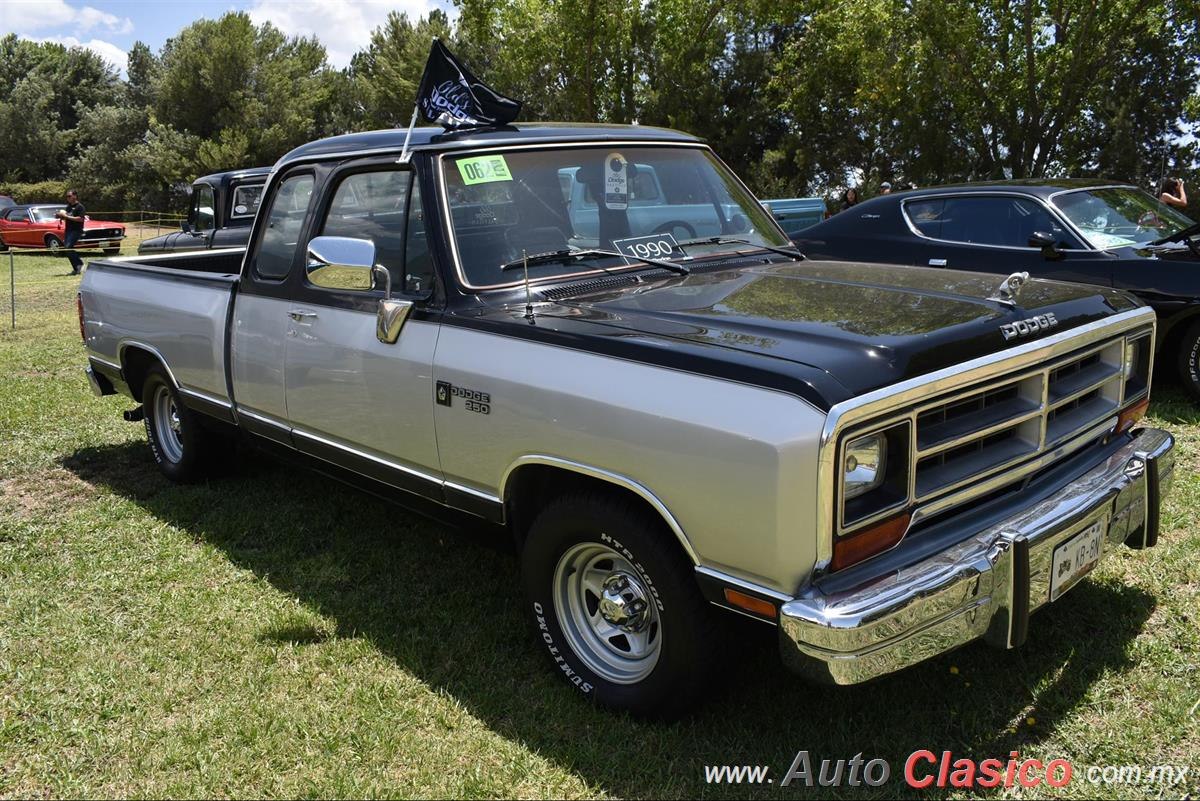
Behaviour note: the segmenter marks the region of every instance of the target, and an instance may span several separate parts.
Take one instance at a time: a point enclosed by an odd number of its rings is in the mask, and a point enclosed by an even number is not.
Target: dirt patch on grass
[[[97,494],[97,489],[63,467],[54,467],[27,474],[23,474],[0,480],[0,498],[21,517],[33,517],[68,509],[94,498]]]

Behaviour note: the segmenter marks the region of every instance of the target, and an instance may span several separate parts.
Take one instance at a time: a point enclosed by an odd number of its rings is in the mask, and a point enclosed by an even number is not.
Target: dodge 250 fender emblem
[[[1053,312],[1042,315],[1001,325],[1000,330],[1005,340],[1011,340],[1016,338],[1028,336],[1039,331],[1045,331],[1057,326],[1058,322]]]

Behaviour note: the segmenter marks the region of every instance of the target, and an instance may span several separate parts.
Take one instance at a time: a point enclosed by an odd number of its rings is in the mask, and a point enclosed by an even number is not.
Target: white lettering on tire
[[[645,569],[628,548],[607,533],[601,532],[600,537],[602,541],[619,551],[634,567],[638,572],[652,594],[660,614],[665,608],[657,588]]]
[[[564,673],[567,679],[583,693],[590,694],[593,689],[593,685],[585,681],[567,662],[555,644],[547,623],[542,605],[535,601],[533,606],[538,625],[539,631],[554,661]]]

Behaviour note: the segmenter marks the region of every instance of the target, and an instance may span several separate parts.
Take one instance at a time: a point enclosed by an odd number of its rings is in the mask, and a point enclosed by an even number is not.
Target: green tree
[[[193,151],[196,170],[225,169],[271,163],[290,149],[319,136],[317,122],[329,105],[333,88],[324,48],[315,39],[287,37],[269,23],[256,27],[245,13],[228,13],[216,20],[198,20],[167,42],[161,56],[161,76],[157,82],[155,119],[184,135],[160,141],[185,142],[190,136],[208,144]]]
[[[439,38],[449,43],[451,39],[451,27],[445,12],[435,10],[413,24],[405,13],[390,12],[385,23],[373,32],[367,48],[354,55],[349,72],[355,99],[356,124],[362,128],[405,126],[409,123],[416,99],[416,93],[433,38]]]

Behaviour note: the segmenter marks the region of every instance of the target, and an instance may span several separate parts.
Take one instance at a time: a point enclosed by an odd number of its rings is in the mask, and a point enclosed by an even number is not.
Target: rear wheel
[[[1178,369],[1180,378],[1185,387],[1194,399],[1200,400],[1200,322],[1196,322],[1187,331],[1179,342],[1178,363]]]
[[[709,688],[709,675],[718,659],[715,612],[700,593],[692,568],[657,516],[634,500],[612,494],[587,492],[562,496],[550,504],[532,524],[522,552],[522,573],[531,619],[556,671],[581,693],[599,704],[645,716],[675,717],[691,709]]]
[[[217,455],[221,452],[225,438],[202,427],[196,414],[182,404],[177,391],[162,367],[157,364],[148,370],[142,392],[145,428],[152,453],[160,469],[166,477],[176,482],[189,483],[201,480],[212,474]]]

